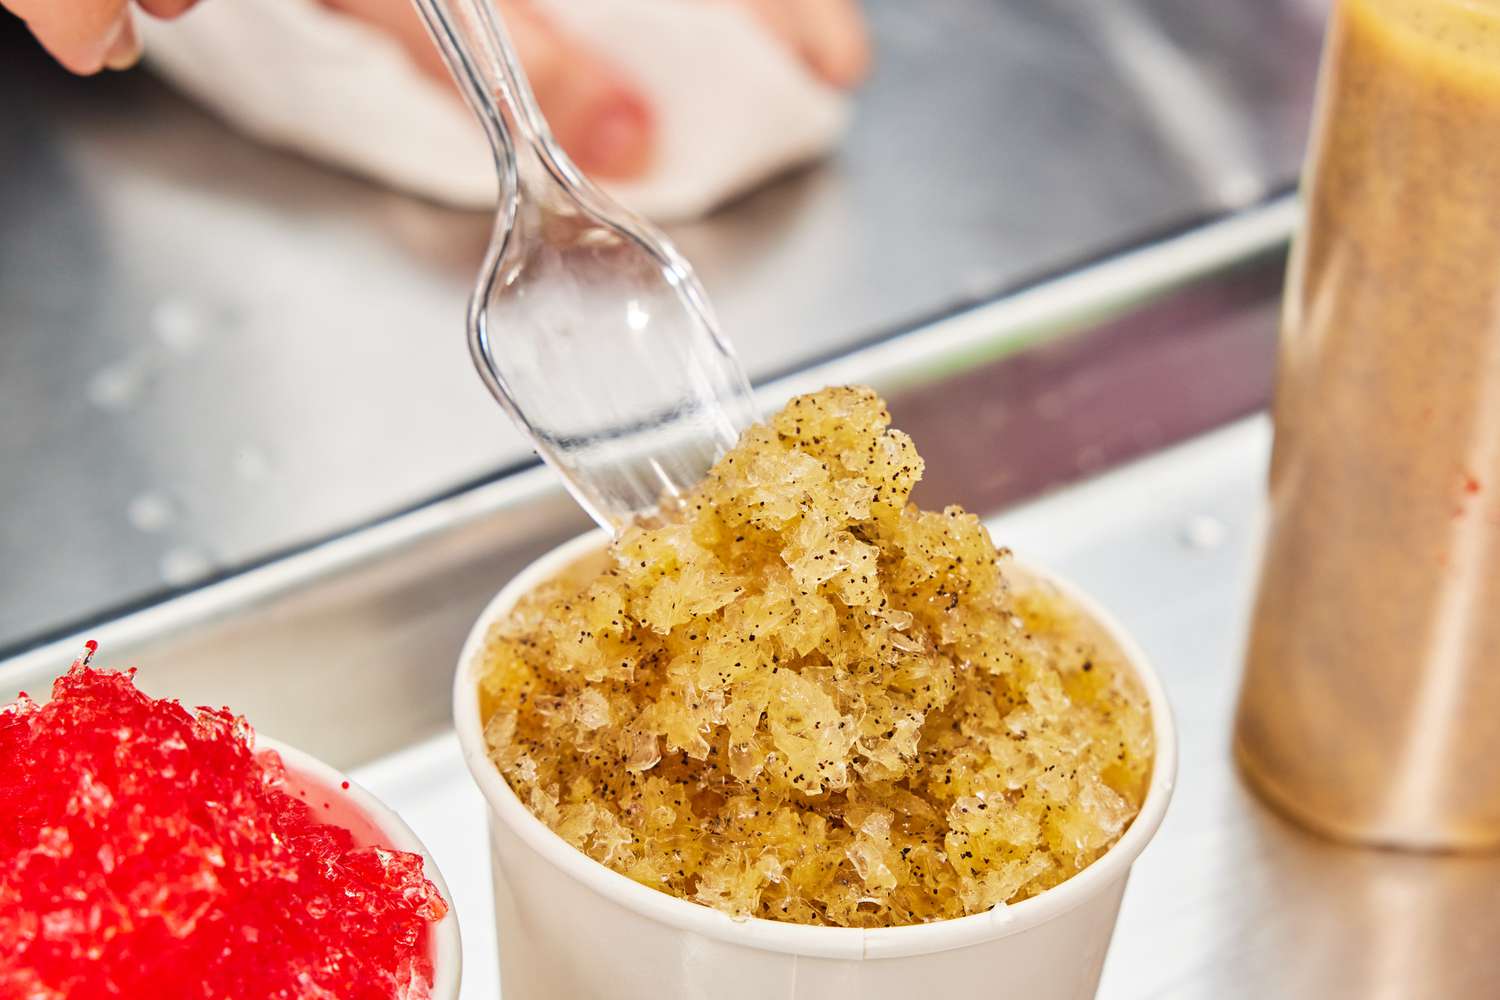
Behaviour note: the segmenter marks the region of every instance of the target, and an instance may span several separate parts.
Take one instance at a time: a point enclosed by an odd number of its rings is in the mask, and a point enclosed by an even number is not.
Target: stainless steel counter
[[[1495,997],[1500,990],[1500,955],[1492,943],[1500,919],[1500,858],[1405,855],[1340,847],[1304,832],[1268,811],[1241,785],[1228,757],[1229,725],[1238,678],[1241,624],[1248,600],[1270,434],[1265,417],[1255,417],[991,520],[991,533],[1030,561],[1057,570],[1100,598],[1137,637],[1167,683],[1180,736],[1179,786],[1163,826],[1134,869],[1098,996],[1103,1000],[1269,1000],[1400,1000]],[[362,768],[357,777],[400,810],[433,850],[455,893],[465,946],[464,1000],[492,999],[498,991],[483,801],[461,762],[455,737],[445,735]]]
[[[1355,850],[1329,844],[1278,819],[1246,792],[1229,762],[1228,737],[1269,439],[1265,417],[1229,418],[1257,409],[1268,390],[1280,256],[1268,248],[1290,223],[1293,205],[1280,203],[1122,256],[836,361],[802,378],[865,377],[897,389],[897,412],[929,455],[936,500],[961,497],[979,509],[1008,508],[989,522],[996,539],[1074,579],[1102,600],[1139,639],[1166,681],[1181,739],[1180,785],[1159,837],[1136,866],[1100,991],[1105,1000],[1485,998],[1500,994],[1500,954],[1490,944],[1500,916],[1500,856],[1434,857]],[[448,685],[460,642],[479,607],[517,568],[581,522],[558,520],[545,475],[528,473],[460,494],[89,630],[108,664],[140,663],[140,684],[152,693],[237,706],[266,732],[345,765],[405,815],[433,849],[453,888],[466,942],[465,1000],[488,1000],[498,993],[482,806],[460,763],[448,723]],[[82,642],[74,636],[0,662],[0,700],[22,687],[40,691]],[[1161,282],[1212,259],[1221,263],[1166,291]],[[1039,326],[1069,334],[1016,350]],[[1015,501],[1062,482],[1074,484],[1019,507]],[[1165,451],[1159,446],[1211,426],[1220,428]],[[780,394],[800,387],[795,378],[769,387]]]
[[[487,219],[437,208],[244,141],[143,73],[71,80],[39,56],[15,21],[0,21],[0,659],[85,623],[105,621],[408,511],[500,481],[531,458],[468,368],[459,322],[468,282],[481,252]],[[753,374],[763,380],[968,310],[1118,248],[1255,201],[1291,181],[1299,155],[1319,32],[1319,0],[961,0],[869,0],[881,58],[842,153],[672,235],[698,265]]]

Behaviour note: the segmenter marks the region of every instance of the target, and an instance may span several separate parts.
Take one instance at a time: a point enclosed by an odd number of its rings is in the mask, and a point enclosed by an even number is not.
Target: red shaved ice
[[[226,709],[185,710],[177,701],[150,698],[134,686],[133,673],[91,669],[82,660],[54,682],[52,699],[42,706],[24,695],[0,709],[0,1000],[94,1000],[98,998],[159,998],[163,1000],[422,1000],[430,995],[429,924],[444,917],[448,905],[424,874],[422,856],[357,841],[348,829],[317,820],[274,750],[255,750],[252,727]]]

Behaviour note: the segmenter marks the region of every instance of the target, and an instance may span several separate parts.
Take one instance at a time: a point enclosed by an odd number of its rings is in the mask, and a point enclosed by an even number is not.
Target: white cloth
[[[209,0],[174,22],[140,19],[148,62],[163,76],[238,128],[266,142],[293,149],[398,188],[461,207],[490,208],[495,202],[496,178],[482,132],[465,105],[415,67],[398,44],[375,29],[306,0]],[[738,6],[691,0],[565,0],[548,6],[571,30],[629,73],[654,109],[657,143],[651,169],[641,180],[602,186],[623,204],[662,221],[695,217],[794,165],[821,156],[837,142],[848,122],[848,98],[819,81]]]

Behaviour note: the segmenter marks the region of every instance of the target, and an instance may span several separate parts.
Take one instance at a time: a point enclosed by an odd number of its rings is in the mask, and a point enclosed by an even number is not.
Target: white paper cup
[[[350,830],[359,845],[376,844],[423,856],[425,875],[437,888],[450,908],[440,921],[429,926],[428,941],[433,968],[432,1000],[458,1000],[461,978],[461,945],[457,918],[450,892],[433,858],[409,826],[380,800],[345,775],[307,753],[256,732],[255,748],[275,750],[280,756],[288,774],[288,791],[309,804],[317,821],[340,825]]]
[[[807,926],[760,919],[736,920],[720,911],[653,890],[611,870],[575,849],[530,813],[487,757],[474,670],[489,627],[529,591],[576,563],[601,554],[605,537],[597,532],[575,539],[537,560],[502,589],[479,617],[461,653],[454,688],[455,722],[466,762],[487,801],[504,1000],[604,998],[611,1000],[903,1000],[931,996],[977,996],[1040,1000],[1076,1000],[1094,994],[1131,866],[1161,823],[1174,784],[1177,742],[1164,690],[1140,649],[1111,616],[1071,586],[1027,566],[1028,571],[1054,585],[1108,631],[1131,663],[1148,696],[1154,724],[1155,758],[1149,790],[1138,817],[1106,854],[1071,879],[1030,899],[977,915],[925,924],[872,929]]]

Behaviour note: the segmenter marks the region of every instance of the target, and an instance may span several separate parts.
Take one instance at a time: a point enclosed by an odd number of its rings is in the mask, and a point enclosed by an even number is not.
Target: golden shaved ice
[[[1105,851],[1132,821],[1145,796],[1154,752],[1147,698],[1123,656],[1104,630],[1046,584],[1024,576],[993,544],[977,518],[957,508],[922,512],[907,500],[924,467],[909,437],[891,428],[883,402],[868,388],[835,388],[795,399],[768,423],[750,428],[690,497],[651,522],[632,526],[599,561],[534,592],[491,630],[482,654],[480,696],[489,754],[524,804],[578,850],[642,884],[734,914],[810,924],[873,927],[955,918],[1032,896],[1076,874]]]

